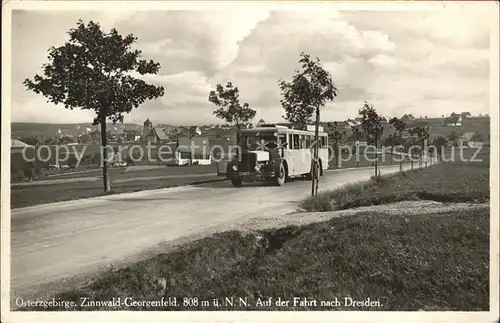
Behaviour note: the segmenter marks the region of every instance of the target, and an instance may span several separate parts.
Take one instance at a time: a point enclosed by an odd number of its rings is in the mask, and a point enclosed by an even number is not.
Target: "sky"
[[[280,122],[284,113],[280,103],[279,78],[290,80],[295,70],[299,68],[298,59],[302,51],[320,59],[324,67],[330,72],[338,90],[338,97],[322,109],[322,121],[343,120],[355,116],[365,101],[370,102],[382,115],[390,117],[410,113],[417,117],[422,116],[435,117],[468,111],[474,115],[489,113],[489,89],[490,25],[483,12],[463,9],[451,9],[435,11],[335,11],[331,6],[318,10],[269,10],[263,7],[252,6],[221,11],[166,10],[142,11],[19,11],[12,12],[12,122],[76,123],[93,121],[93,113],[88,111],[70,110],[46,102],[46,98],[26,90],[22,83],[25,78],[32,78],[47,61],[48,47],[63,45],[68,38],[67,31],[75,26],[78,19],[99,22],[105,32],[115,27],[121,34],[133,34],[139,39],[133,47],[142,50],[143,58],[155,60],[161,64],[160,74],[147,76],[148,82],[165,86],[165,95],[160,99],[146,102],[126,116],[125,121],[140,124],[148,117],[155,123],[182,124],[211,124],[220,122],[213,114],[214,106],[208,100],[209,93],[217,84],[229,81],[239,87],[241,103],[248,102],[257,112],[255,121],[262,118],[268,122]]]

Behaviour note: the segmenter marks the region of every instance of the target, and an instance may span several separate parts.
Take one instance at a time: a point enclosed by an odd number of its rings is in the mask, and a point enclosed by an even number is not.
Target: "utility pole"
[[[319,163],[318,164],[319,157],[318,159],[319,145],[319,133],[320,113],[319,106],[316,106],[316,111],[315,132],[313,156],[313,160],[312,165],[313,169],[312,176],[313,174],[312,182],[311,195],[315,198],[317,197],[319,182],[319,173],[320,171],[318,167]]]

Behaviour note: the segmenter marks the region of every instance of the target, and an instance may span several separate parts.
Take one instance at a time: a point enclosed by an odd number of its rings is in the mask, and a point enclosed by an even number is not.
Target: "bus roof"
[[[267,132],[274,131],[280,133],[302,134],[303,135],[314,135],[315,133],[314,131],[310,131],[297,129],[292,129],[285,126],[275,125],[270,125],[262,127],[264,126],[253,128],[240,130],[242,134],[248,134],[262,132]],[[319,132],[320,137],[321,136],[325,136],[328,134],[325,132]]]

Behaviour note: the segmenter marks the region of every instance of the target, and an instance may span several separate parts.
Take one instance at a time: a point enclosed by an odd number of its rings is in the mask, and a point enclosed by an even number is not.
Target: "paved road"
[[[174,240],[225,223],[248,218],[265,216],[269,217],[295,211],[297,202],[309,194],[310,181],[297,180],[286,184],[282,187],[265,186],[261,184],[253,184],[239,188],[233,188],[229,182],[224,182],[115,195],[90,199],[57,203],[11,210],[11,284],[12,296],[24,294],[41,284],[69,277],[75,274],[89,272],[123,259],[140,251],[154,246],[163,241]],[[330,171],[321,178],[320,190],[331,189],[345,184],[367,179],[374,173],[372,168]],[[398,171],[398,166],[382,167],[382,174]]]

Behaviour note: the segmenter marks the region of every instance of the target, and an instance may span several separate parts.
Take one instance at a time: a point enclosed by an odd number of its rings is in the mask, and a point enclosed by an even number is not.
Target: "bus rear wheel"
[[[323,175],[322,172],[322,170],[320,164],[322,162],[313,162],[311,166],[310,173],[306,174],[306,178],[309,180],[311,180],[315,178],[315,177],[318,178]]]

